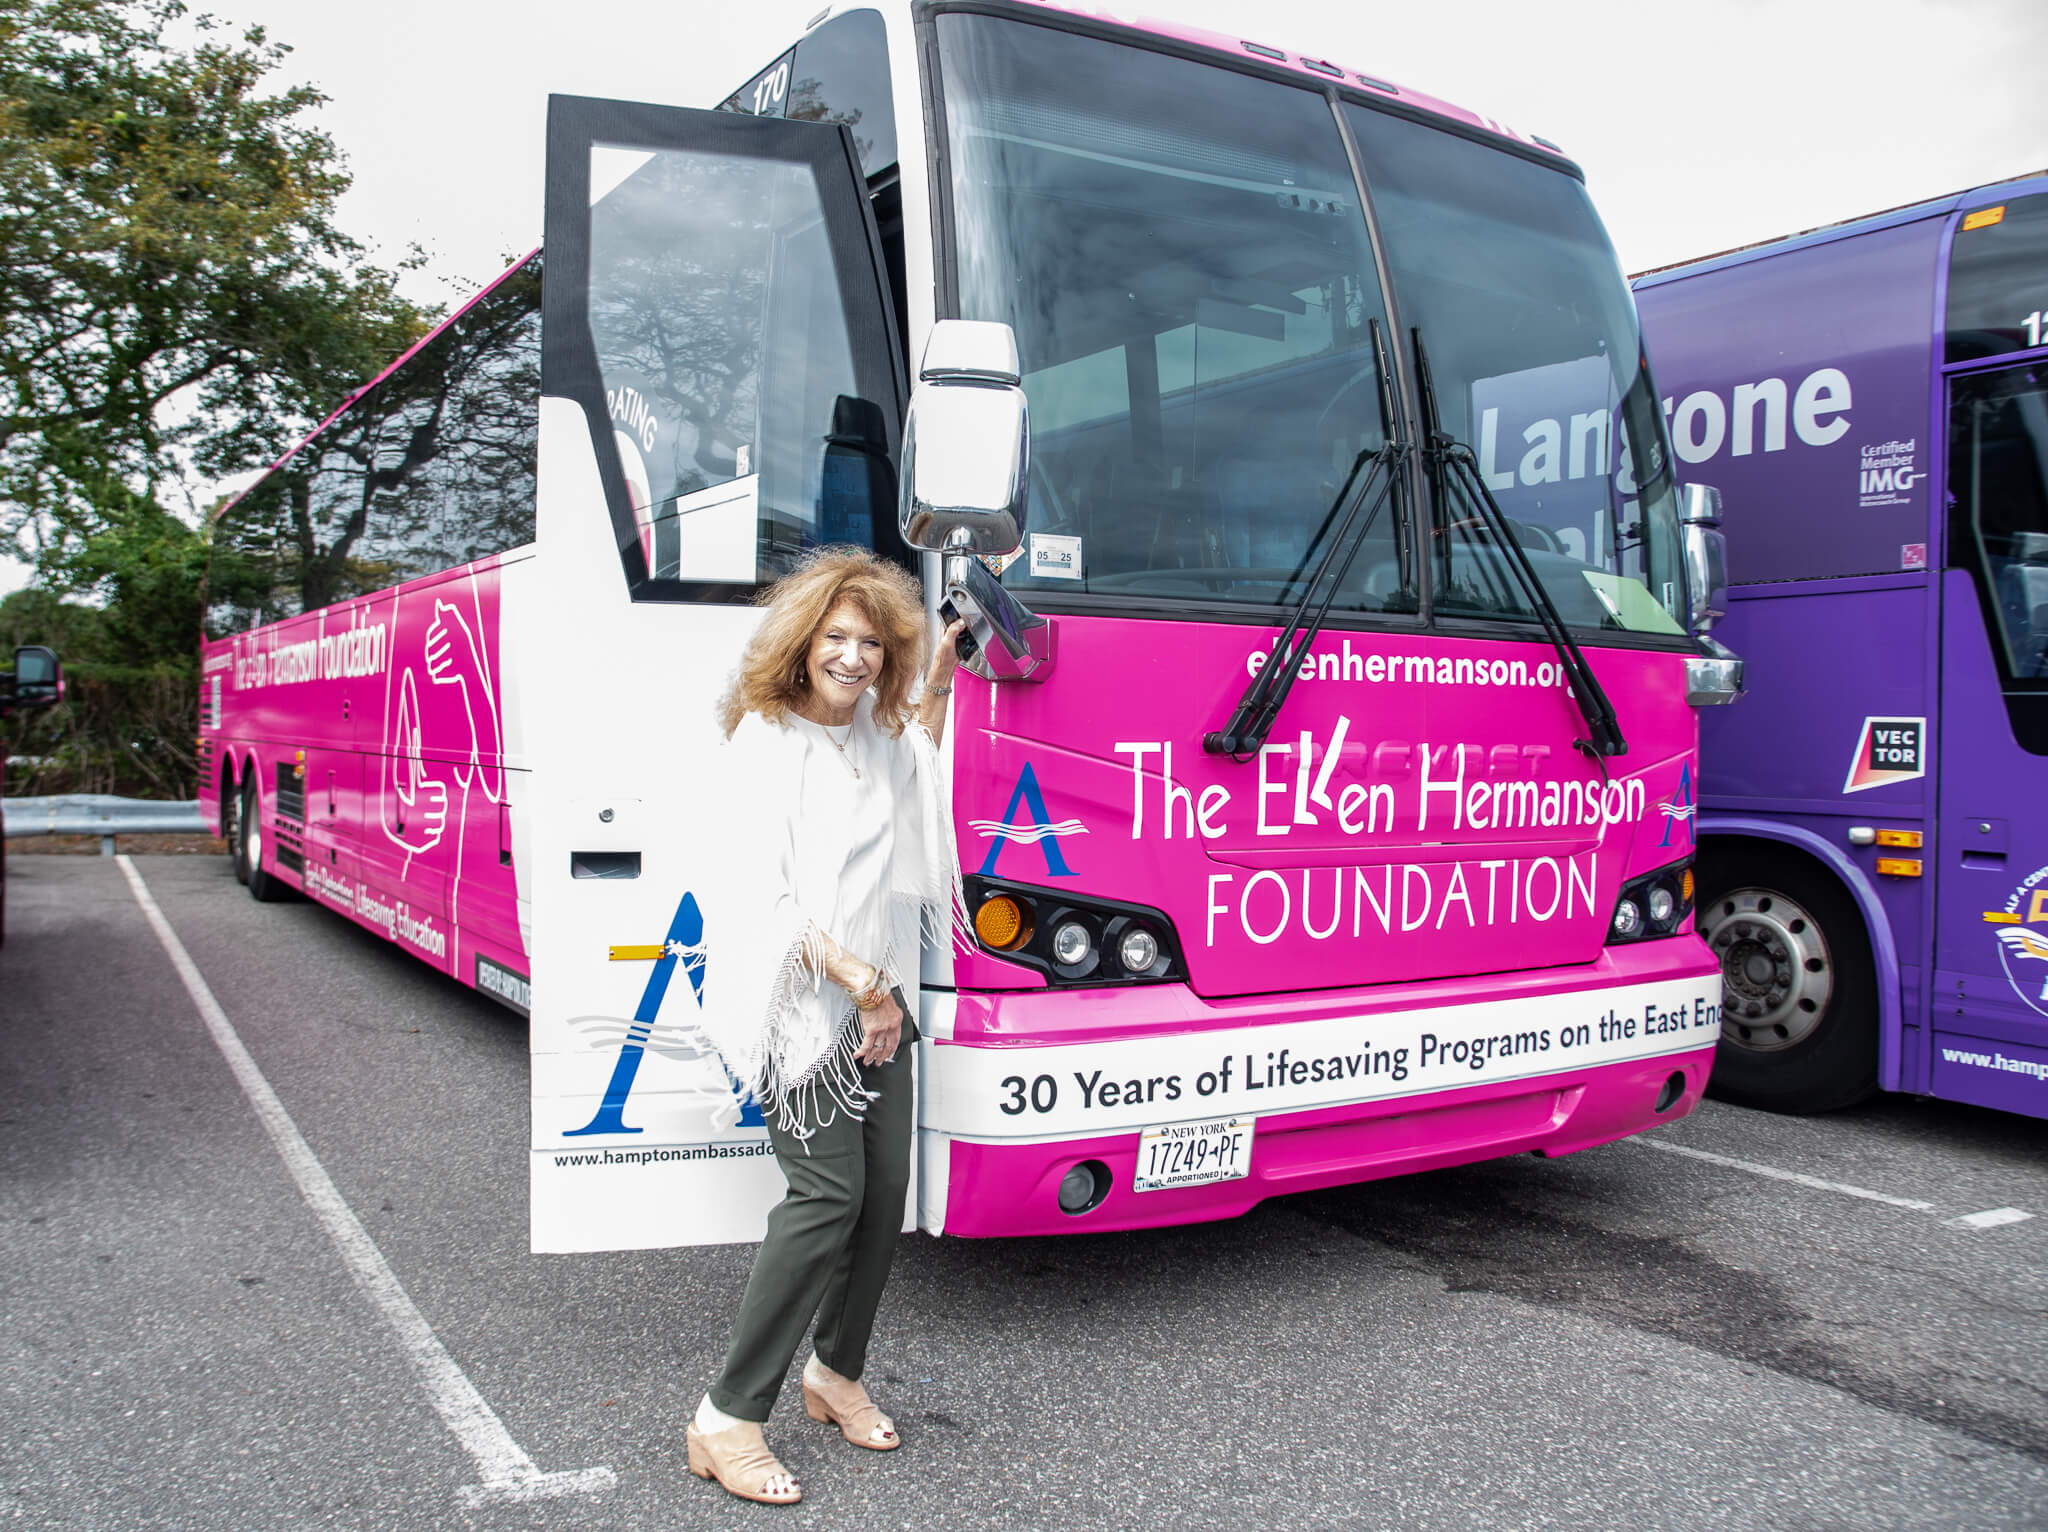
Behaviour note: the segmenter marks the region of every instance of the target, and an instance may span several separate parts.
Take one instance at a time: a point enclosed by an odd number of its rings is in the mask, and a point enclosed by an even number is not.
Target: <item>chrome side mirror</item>
[[[1702,652],[1687,658],[1687,702],[1694,707],[1729,705],[1740,698],[1746,690],[1744,660],[1709,635],[1709,629],[1727,613],[1727,577],[1725,536],[1720,529],[1723,502],[1717,487],[1689,483],[1681,488],[1680,519],[1688,605],[1688,625]]]
[[[1680,519],[1688,605],[1688,628],[1696,635],[1703,635],[1727,613],[1727,562],[1725,536],[1720,529],[1722,502],[1717,487],[1689,483],[1681,489]]]
[[[1000,555],[1014,551],[1023,542],[1030,429],[1015,337],[1008,324],[944,319],[933,326],[904,428],[898,526],[906,543],[922,551]]]
[[[1746,691],[1744,660],[1709,635],[1701,634],[1698,639],[1702,653],[1686,657],[1687,702],[1694,707],[1728,705],[1738,700]]]

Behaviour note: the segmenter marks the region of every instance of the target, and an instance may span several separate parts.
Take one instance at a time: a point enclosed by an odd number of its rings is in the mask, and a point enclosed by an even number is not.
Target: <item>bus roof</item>
[[[1650,287],[1669,281],[1893,227],[1931,217],[1945,216],[1976,201],[2048,191],[2048,170],[2030,172],[1930,199],[1844,220],[1635,273],[1629,278],[1632,286]]]
[[[1302,53],[1235,34],[1213,32],[1175,20],[1118,14],[1110,10],[1050,0],[973,0],[972,9],[999,14],[1008,9],[1049,11],[1096,24],[1150,35],[1239,60],[1247,60],[1300,74],[1312,83],[1343,84],[1366,95],[1425,115],[1445,119],[1513,144],[1526,153],[1532,149],[1583,180],[1579,167],[1552,141],[1515,128],[1503,122],[1321,56]],[[806,34],[828,20],[851,11],[877,8],[883,0],[844,0],[821,11],[805,25]]]

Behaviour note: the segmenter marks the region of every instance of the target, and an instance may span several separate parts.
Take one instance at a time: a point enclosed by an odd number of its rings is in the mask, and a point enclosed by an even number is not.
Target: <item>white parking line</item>
[[[1905,1198],[1772,1166],[1688,1147],[1645,1135],[1634,1136],[1626,1142],[1821,1191],[1871,1201],[1911,1211],[1932,1213],[1940,1211],[1936,1204],[1917,1199]],[[1946,1226],[1977,1231],[2029,1220],[2035,1215],[2017,1208],[2002,1207],[1942,1220]]]
[[[142,909],[232,1071],[307,1202],[332,1239],[352,1277],[389,1324],[440,1417],[478,1466],[481,1483],[459,1487],[458,1498],[464,1506],[535,1500],[612,1488],[617,1479],[609,1466],[544,1474],[521,1449],[433,1332],[308,1145],[254,1061],[126,854],[116,857]]]
[[[1936,1212],[1935,1205],[1926,1201],[1898,1197],[1851,1185],[1679,1145],[1639,1134],[1627,1142],[1814,1189],[1876,1202],[1913,1211]]]

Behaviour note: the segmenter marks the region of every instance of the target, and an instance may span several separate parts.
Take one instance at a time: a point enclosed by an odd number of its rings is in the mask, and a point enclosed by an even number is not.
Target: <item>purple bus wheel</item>
[[[1767,1052],[1794,1047],[1812,1034],[1834,993],[1834,970],[1820,921],[1788,895],[1769,888],[1747,887],[1730,891],[1702,914],[1702,934],[1721,961],[1724,981],[1723,1034],[1742,1047]]]
[[[1863,1100],[1876,1089],[1875,981],[1867,931],[1846,889],[1826,870],[1797,852],[1760,842],[1734,842],[1702,849],[1697,929],[1721,963],[1724,987],[1722,1031],[1709,1090],[1741,1104],[1788,1112],[1830,1111]]]

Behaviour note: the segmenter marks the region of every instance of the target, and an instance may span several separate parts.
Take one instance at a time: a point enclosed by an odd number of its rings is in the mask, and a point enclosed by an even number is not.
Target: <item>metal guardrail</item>
[[[113,856],[115,835],[150,833],[208,833],[212,828],[203,821],[199,803],[133,799],[101,794],[71,794],[67,795],[0,798],[0,815],[6,839],[40,835],[89,835],[101,837],[101,855]]]

